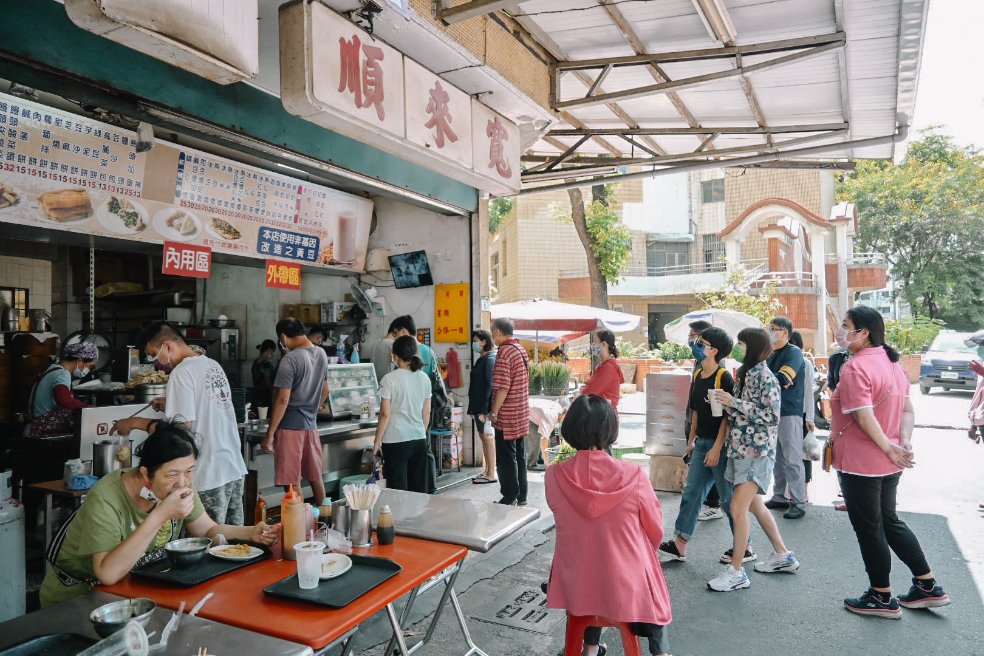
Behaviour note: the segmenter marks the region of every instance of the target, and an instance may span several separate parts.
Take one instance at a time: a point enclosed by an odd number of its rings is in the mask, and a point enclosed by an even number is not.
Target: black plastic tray
[[[346,573],[332,579],[321,580],[316,588],[305,590],[299,588],[296,574],[271,585],[264,589],[264,593],[279,597],[313,603],[332,608],[342,608],[364,594],[402,571],[402,566],[390,559],[352,554],[348,556],[354,564]]]
[[[74,656],[95,643],[93,639],[76,634],[66,633],[59,633],[40,636],[26,640],[15,645],[0,650],[0,656]]]
[[[175,566],[166,558],[132,571],[134,575],[183,587],[191,587],[225,574],[261,561],[269,557],[269,552],[264,549],[263,554],[249,560],[235,561],[221,559],[207,553],[200,562],[182,567]]]

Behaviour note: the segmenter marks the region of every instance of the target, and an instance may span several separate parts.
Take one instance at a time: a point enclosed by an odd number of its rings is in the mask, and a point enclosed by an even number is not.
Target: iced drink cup
[[[723,416],[723,407],[718,395],[721,390],[715,389],[708,390],[708,399],[711,406],[712,416],[715,417],[719,417]]]
[[[257,407],[257,412],[259,420],[262,421],[266,420],[268,416],[268,407],[262,406]]]
[[[312,589],[317,587],[320,576],[323,553],[326,546],[324,542],[302,542],[293,546],[296,556],[298,582],[300,589]]]
[[[335,242],[335,247],[334,258],[340,263],[352,263],[355,259],[355,242],[357,226],[357,220],[354,214],[350,212],[341,212],[337,218],[338,222],[337,235]]]

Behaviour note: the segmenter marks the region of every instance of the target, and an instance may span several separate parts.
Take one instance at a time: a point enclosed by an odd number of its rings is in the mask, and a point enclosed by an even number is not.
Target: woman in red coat
[[[617,412],[617,407],[620,396],[620,388],[624,381],[624,377],[617,361],[618,353],[613,332],[608,330],[597,332],[591,346],[591,352],[599,357],[600,363],[593,374],[581,389],[582,395],[597,395],[609,401]]]
[[[546,499],[555,517],[556,533],[555,553],[548,585],[548,607],[565,609],[574,616],[597,615],[629,624],[636,635],[648,638],[651,654],[668,654],[669,648],[666,628],[672,619],[669,593],[656,552],[663,537],[661,508],[648,477],[638,466],[614,459],[605,451],[617,438],[618,424],[612,405],[596,395],[578,397],[570,407],[561,429],[563,438],[578,451],[570,460],[549,466],[545,482]],[[599,644],[600,628],[591,627],[585,631],[583,654],[587,656],[605,655],[606,647]]]

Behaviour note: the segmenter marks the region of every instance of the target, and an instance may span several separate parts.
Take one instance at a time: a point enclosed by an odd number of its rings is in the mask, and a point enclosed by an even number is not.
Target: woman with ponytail
[[[896,513],[896,495],[902,471],[914,465],[911,439],[914,423],[914,411],[910,398],[908,377],[898,363],[900,354],[885,342],[884,320],[878,311],[865,305],[849,309],[836,336],[838,344],[853,353],[841,371],[840,380],[831,399],[832,413],[833,466],[838,472],[848,514],[857,538],[869,580],[869,589],[858,597],[843,599],[847,610],[859,614],[894,619],[901,618],[901,607],[917,609],[946,606],[951,600],[937,583],[916,537]],[[893,551],[910,570],[913,584],[908,594],[892,596],[890,577]]]
[[[431,413],[431,379],[422,371],[423,362],[418,355],[417,341],[412,337],[404,334],[393,342],[391,358],[398,368],[382,377],[379,391],[381,403],[374,443],[374,453],[384,458],[384,474],[389,488],[421,492],[426,492],[426,475],[428,466],[426,428]]]

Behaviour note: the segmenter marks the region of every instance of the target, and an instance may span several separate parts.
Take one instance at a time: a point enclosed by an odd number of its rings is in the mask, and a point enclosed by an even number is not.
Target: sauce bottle
[[[254,524],[265,523],[267,518],[267,503],[265,499],[262,495],[259,495],[255,506],[254,520]]]
[[[288,560],[295,560],[294,544],[305,541],[306,513],[302,496],[290,485],[288,492],[284,495],[281,506],[283,553],[284,558]]]
[[[393,543],[395,539],[395,529],[394,522],[390,507],[385,504],[381,509],[378,517],[376,529],[377,539],[379,545],[389,545]]]

